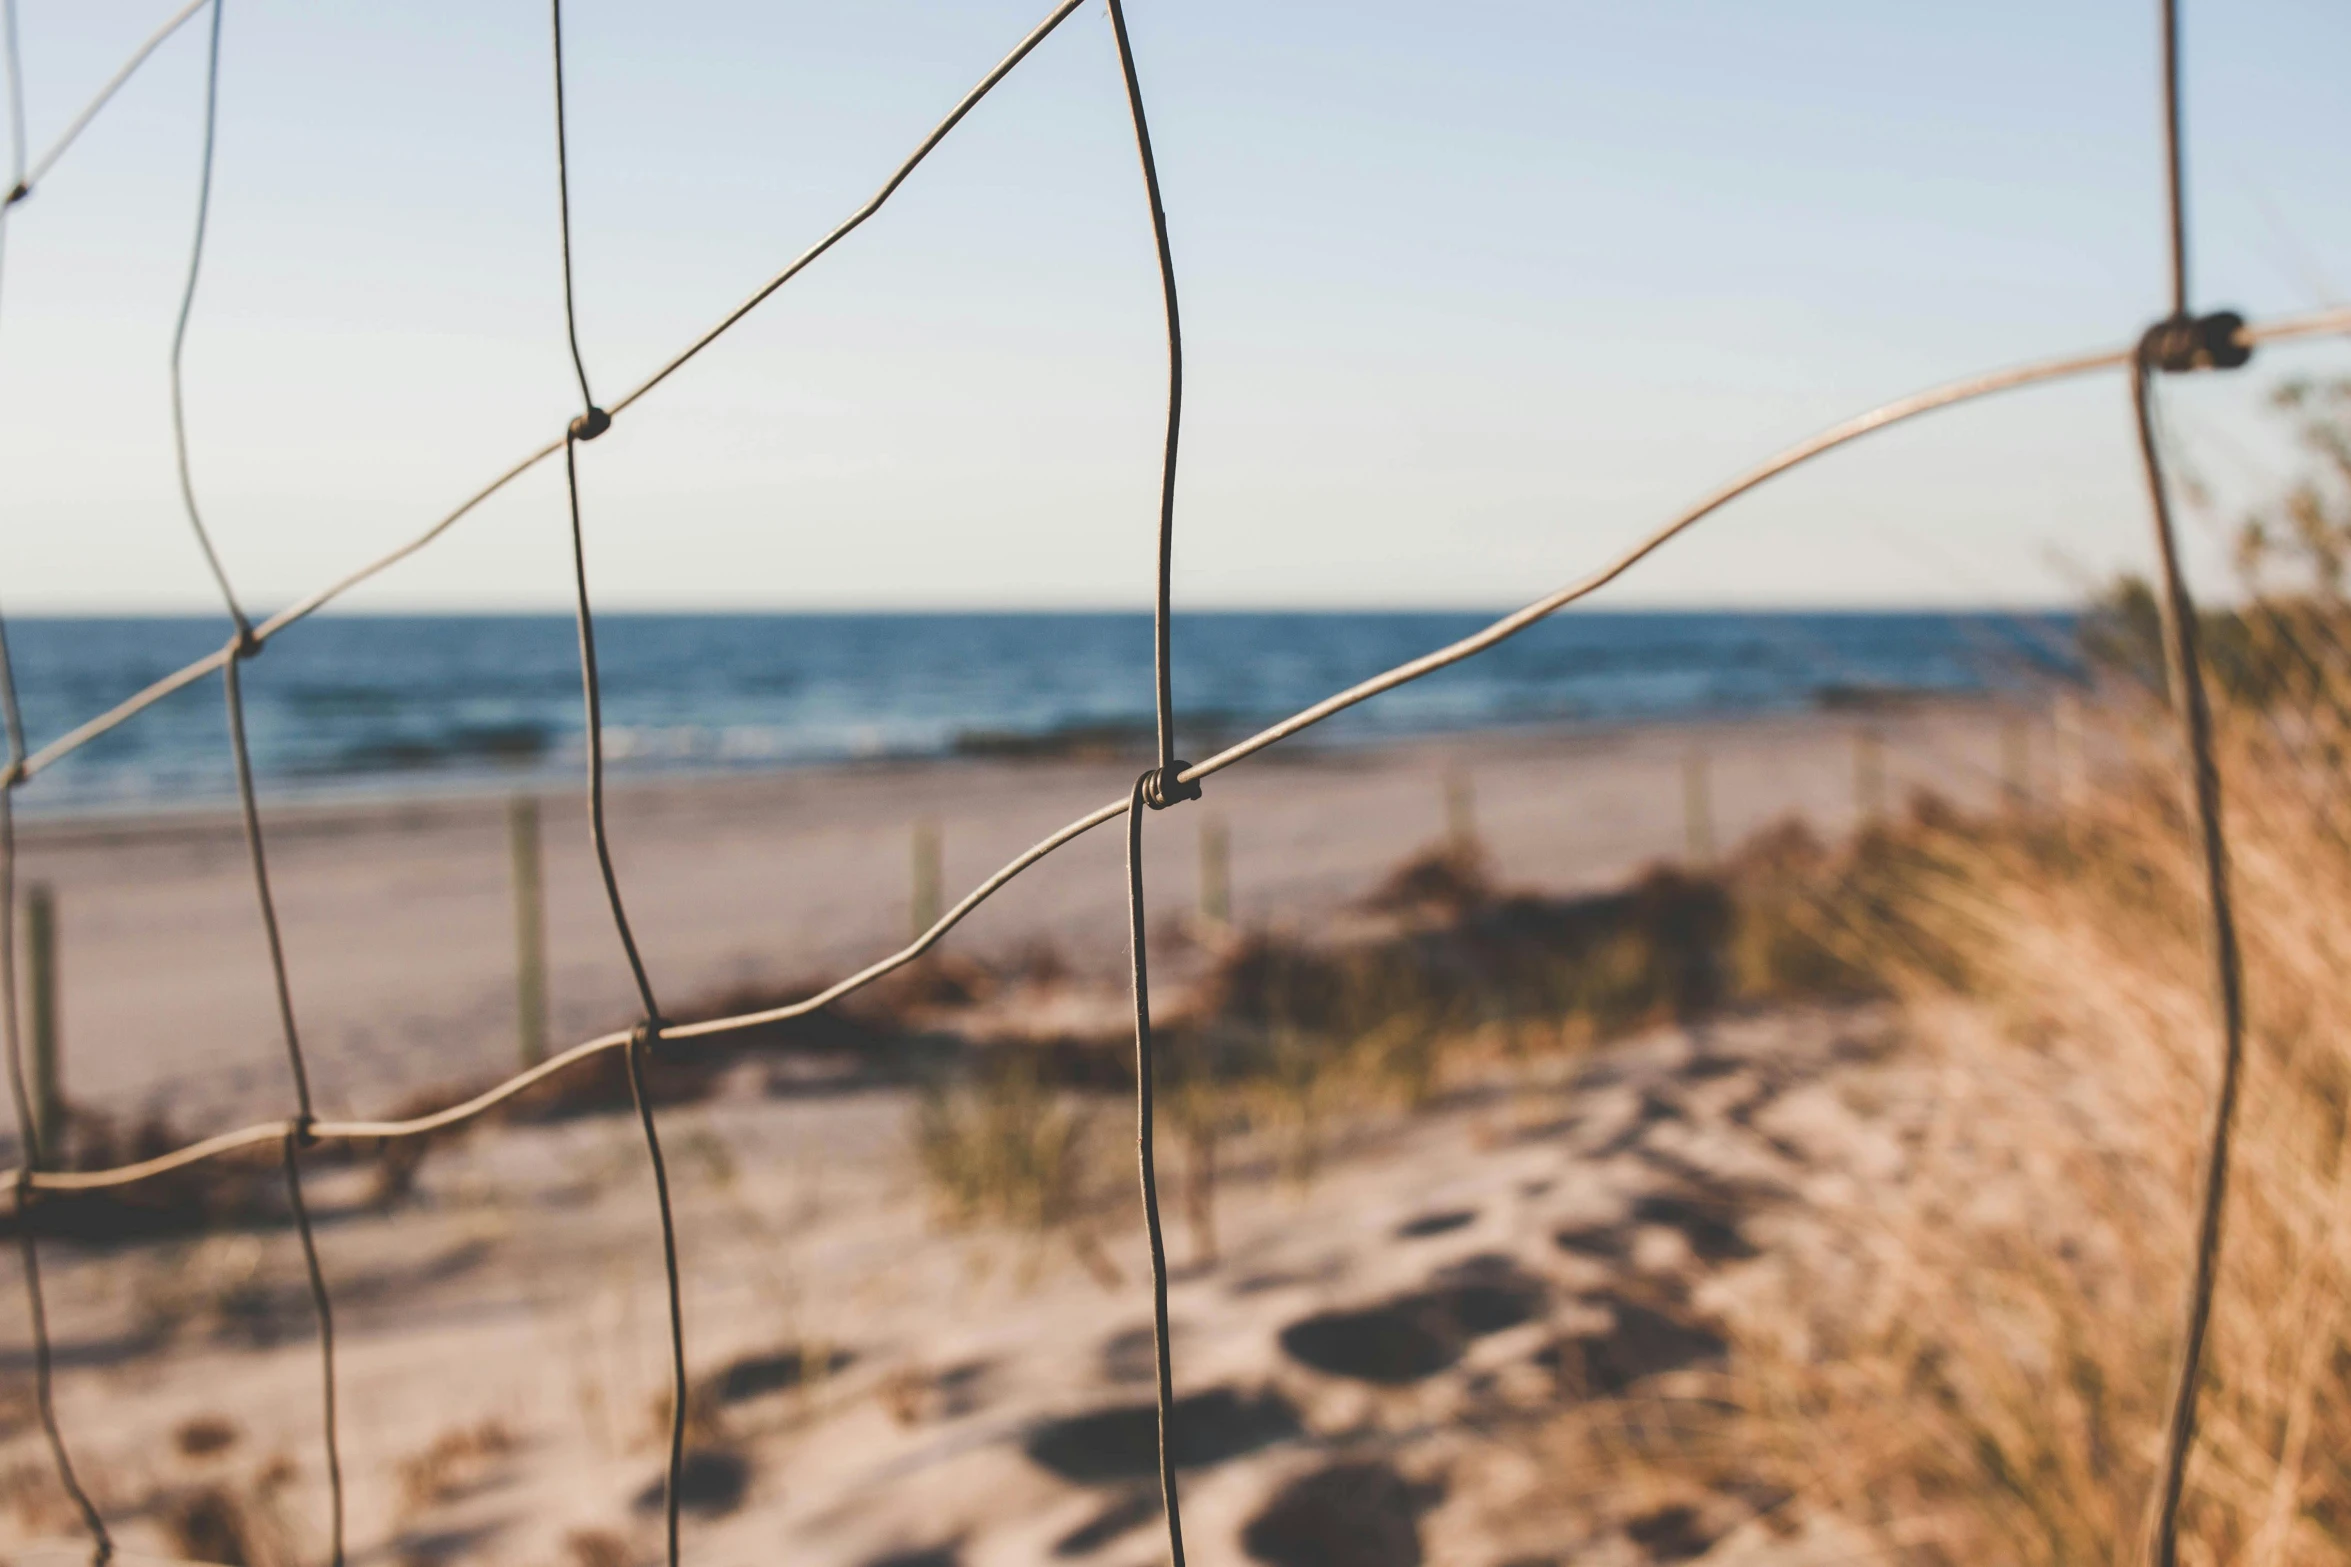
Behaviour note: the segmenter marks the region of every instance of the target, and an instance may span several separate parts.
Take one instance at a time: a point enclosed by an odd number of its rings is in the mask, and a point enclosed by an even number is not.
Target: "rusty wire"
[[[197,240],[173,354],[176,441],[189,513],[237,630],[231,642],[27,754],[0,632],[0,705],[4,705],[10,758],[0,791],[0,999],[8,1003],[7,1048],[26,1161],[0,1178],[15,1194],[35,1331],[42,1411],[61,1478],[83,1513],[101,1558],[112,1549],[103,1524],[79,1488],[49,1405],[48,1344],[28,1208],[38,1193],[120,1187],[262,1142],[279,1141],[319,1317],[326,1376],[327,1437],[338,1565],[342,1559],[342,1496],[335,1446],[332,1318],[300,1185],[299,1149],[312,1142],[426,1136],[475,1119],[529,1087],[612,1049],[622,1049],[655,1176],[669,1292],[674,1399],[668,1484],[668,1561],[678,1561],[677,1506],[686,1388],[679,1268],[666,1171],[643,1074],[645,1057],[661,1044],[722,1035],[813,1012],[919,957],[988,897],[1062,845],[1126,813],[1137,1050],[1140,1167],[1153,1260],[1163,1488],[1175,1561],[1182,1563],[1180,1520],[1165,1425],[1173,1388],[1167,1349],[1166,1274],[1151,1156],[1152,1064],[1141,879],[1141,808],[1196,796],[1200,781],[1353,705],[1484,651],[1605,586],[1733,499],[1815,458],[1896,423],[2014,389],[2124,368],[2131,375],[2166,582],[2167,642],[2178,692],[2200,694],[2192,605],[2179,579],[2149,404],[2153,340],[1989,372],[1894,400],[1800,441],[1711,493],[1600,568],[1472,634],[1328,697],[1195,765],[1176,759],[1167,625],[1183,357],[1173,265],[1151,145],[1121,4],[1108,5],[1130,104],[1157,246],[1169,337],[1170,397],[1160,503],[1154,661],[1159,762],[1130,792],[1052,833],[989,877],[904,948],[793,1005],[672,1026],[663,1021],[623,906],[603,823],[600,697],[579,505],[576,450],[873,215],[973,108],[1082,3],[1061,2],[952,108],[863,205],[607,410],[594,404],[578,345],[571,285],[567,160],[564,152],[560,0],[553,0],[566,329],[585,411],[559,436],[528,454],[412,539],[254,626],[246,622],[196,511],[178,408],[179,368],[208,202],[200,202]],[[558,449],[565,457],[588,738],[591,828],[611,912],[646,1014],[637,1028],[592,1038],[458,1105],[404,1121],[315,1120],[268,879],[241,709],[239,667],[273,636],[422,548]],[[94,1172],[44,1169],[19,1060],[14,1000],[12,791],[29,778],[172,693],[217,670],[223,674],[243,812],[297,1099],[297,1115],[224,1133],[147,1160]],[[2158,1560],[2169,1563],[2180,1476],[2192,1435],[2197,1358],[2217,1248],[2241,1018],[2217,790],[2201,703],[2184,707],[2210,878],[2226,1055],[2206,1174],[2197,1278],[2156,1537]],[[208,0],[190,3],[150,38],[28,173],[16,69],[13,0],[0,0],[6,13],[15,178],[6,206],[26,195],[140,64]],[[2178,123],[2176,13],[2165,0],[2165,88],[2174,322],[2186,319],[2186,250]],[[2237,327],[2233,345],[2351,332],[2351,308]],[[216,1],[204,161],[208,197],[220,19]]]

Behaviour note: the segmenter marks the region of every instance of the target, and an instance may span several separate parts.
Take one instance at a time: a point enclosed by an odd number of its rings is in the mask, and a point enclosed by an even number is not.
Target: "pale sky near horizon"
[[[1845,0],[1530,5],[1128,0],[1183,286],[1188,376],[1176,591],[1186,605],[1511,605],[1576,576],[1751,460],[1877,401],[1985,367],[2126,341],[2165,306],[2154,0],[1924,7]],[[594,583],[614,607],[1133,606],[1148,600],[1165,366],[1149,229],[1106,15],[1081,9],[977,110],[879,215],[581,454]],[[254,606],[279,605],[409,536],[576,411],[560,313],[546,5],[512,0],[373,5],[227,0],[212,232],[187,355],[194,479],[233,579]],[[625,390],[863,200],[945,109],[1045,12],[1043,0],[874,0],[825,6],[570,0],[566,32],[580,338],[600,393]],[[195,207],[206,17],[164,47],[10,221],[0,322],[0,599],[10,610],[205,609],[214,603],[173,480],[166,359]],[[1712,520],[1608,594],[1613,605],[2046,604],[2148,559],[2147,519],[2119,375],[1948,413],[1834,456]],[[2185,0],[2195,298],[2265,316],[2351,300],[2349,8],[2313,0]],[[353,607],[561,607],[570,588],[559,464],[549,464],[350,601]],[[2252,374],[2166,389],[2182,451],[2219,503],[2188,526],[2207,580],[2221,587],[2222,527],[2292,471],[2259,397],[2281,374],[2351,374],[2351,345],[2266,352]],[[172,4],[19,0],[30,141],[35,154]]]

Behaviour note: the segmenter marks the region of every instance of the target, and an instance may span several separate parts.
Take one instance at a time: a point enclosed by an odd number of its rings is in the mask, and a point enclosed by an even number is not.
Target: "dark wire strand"
[[[12,783],[0,789],[0,1008],[5,1010],[5,1034],[11,1093],[25,1159],[15,1178],[16,1222],[32,1343],[36,1409],[58,1479],[92,1540],[93,1562],[104,1564],[114,1555],[111,1534],[78,1478],[55,1410],[53,1353],[39,1268],[33,1175],[44,1154],[38,1143],[37,1124],[23,1071],[18,995],[15,922],[15,843]],[[4,635],[0,635],[0,686],[14,709],[14,681],[6,660]],[[11,726],[11,776],[22,745]]]
[[[567,338],[584,409],[595,407],[578,341],[574,303],[568,184],[568,169],[562,21],[562,0],[551,0],[556,153],[556,168],[558,179],[563,292]]]
[[[15,0],[5,0],[0,5],[0,27],[5,31],[4,48],[9,98],[10,148],[10,192],[24,189],[26,184],[26,131],[21,72],[21,59]],[[0,214],[15,203],[12,199],[0,202]]]
[[[274,982],[274,993],[285,1051],[301,1120],[307,1123],[314,1115],[311,1091],[290,992],[290,984],[268,868],[247,739],[241,688],[240,658],[233,657],[223,665],[224,690],[242,821]]]
[[[2179,22],[2177,0],[2161,0],[2161,66],[2163,81],[2163,124],[2166,164],[2168,232],[2172,316],[2176,318],[2189,314],[2189,286],[2183,154],[2183,113],[2180,88]]]
[[[577,439],[567,438],[564,456],[576,592],[576,620],[586,726],[588,803],[591,837],[612,920],[624,950],[646,1019],[659,1018],[658,1004],[628,918],[612,860],[605,815],[604,753],[601,732],[601,695],[593,616],[586,570],[575,455]]]
[[[1159,1475],[1173,1567],[1185,1567],[1177,1477],[1170,1444],[1170,1424],[1174,1400],[1168,1301],[1168,1272],[1157,1189],[1154,1137],[1154,1059],[1150,1017],[1142,849],[1142,824],[1149,795],[1161,786],[1154,768],[1138,777],[1129,804],[1127,828],[1127,868],[1130,946],[1136,1046],[1138,1171],[1152,1273]]]
[[[184,349],[202,269],[214,172],[221,30],[225,0],[212,0],[200,181],[194,237],[170,353],[171,412],[177,473],[185,510],[207,565],[221,593],[241,639],[249,634],[250,624],[243,611],[201,514],[192,482],[184,407]]]
[[[648,1022],[633,1033],[625,1053],[633,1102],[640,1118],[653,1171],[658,1203],[671,1333],[670,1342],[673,1391],[664,1500],[667,1564],[676,1567],[680,1559],[680,1489],[688,1408],[681,1283],[672,1200],[652,1103],[643,1076],[643,1056],[658,1037],[658,1024]]]
[[[320,1262],[313,1226],[301,1192],[301,1172],[291,1152],[296,1143],[310,1139],[314,1113],[306,1065],[291,997],[288,970],[267,862],[242,701],[241,662],[260,645],[243,631],[222,668],[229,729],[243,824],[270,961],[283,1037],[297,1101],[297,1116],[285,1132],[288,1149],[285,1172],[320,1338],[324,1446],[329,1476],[332,1567],[342,1567],[345,1560],[345,1502],[339,1454],[337,1378],[331,1301]]]
[[[2178,1522],[2187,1463],[2196,1439],[2198,1404],[2223,1231],[2233,1129],[2242,1073],[2244,1010],[2241,956],[2232,901],[2220,782],[2213,749],[2209,702],[2201,661],[2196,611],[2180,565],[2153,406],[2153,363],[2144,349],[2132,375],[2133,403],[2160,561],[2164,641],[2173,695],[2188,755],[2190,788],[2204,873],[2215,1001],[2223,1050],[2202,1163],[2195,1248],[2151,1526],[2150,1558],[2156,1567],[2176,1567]]]
[[[36,1405],[59,1479],[92,1541],[92,1564],[102,1567],[114,1558],[114,1544],[109,1530],[81,1484],[63,1440],[54,1405],[53,1352],[47,1324],[33,1214],[26,1201],[30,1192],[19,1191],[17,1221],[20,1257],[26,1283],[34,1351]]]
[[[290,1208],[295,1218],[318,1325],[325,1374],[322,1378],[323,1445],[330,1491],[332,1567],[345,1567],[345,1499],[339,1448],[333,1312],[303,1191],[298,1150],[305,1134],[302,1123],[288,1127],[282,1145],[284,1170]]]
[[[15,1181],[16,1220],[33,1355],[36,1410],[60,1485],[77,1511],[92,1542],[94,1563],[106,1563],[114,1553],[110,1534],[77,1476],[55,1412],[53,1355],[39,1268],[32,1174],[58,1151],[43,1148],[24,1069],[17,977],[14,790],[23,781],[26,744],[4,617],[0,617],[0,729],[4,729],[7,761],[0,779],[0,1009],[5,1015],[4,1032],[9,1086],[23,1157]],[[0,53],[4,53],[9,113],[11,190],[24,187],[25,133],[20,50],[15,0],[0,0]],[[11,199],[0,203],[0,258],[4,258]]]
[[[1154,657],[1157,747],[1154,804],[1166,801],[1166,791],[1177,782],[1170,645],[1170,609],[1175,497],[1183,394],[1183,360],[1179,302],[1168,228],[1140,84],[1121,0],[1108,0],[1108,9],[1133,125],[1154,235],[1168,341],[1169,389],[1160,501],[1154,607]]]
[[[612,858],[606,819],[600,683],[579,496],[577,446],[609,429],[610,416],[595,405],[578,345],[571,254],[560,0],[551,0],[563,296],[567,335],[585,409],[568,429],[564,443],[565,481],[573,556],[578,638],[586,729],[590,832],[611,916],[643,1007],[643,1021],[627,1040],[626,1066],[654,1177],[666,1279],[672,1378],[672,1407],[663,1494],[667,1567],[679,1567],[681,1487],[689,1396],[674,1209],[653,1106],[644,1081],[643,1059],[661,1033],[659,1006],[627,915]]]
[[[242,821],[269,958],[282,1036],[298,1111],[286,1134],[285,1175],[320,1335],[323,1437],[329,1481],[332,1567],[343,1567],[345,1556],[345,1502],[339,1453],[337,1379],[331,1305],[307,1204],[303,1201],[296,1144],[308,1138],[315,1114],[267,860],[242,698],[241,663],[262,649],[237,599],[203,523],[190,475],[182,385],[182,352],[202,265],[213,174],[223,0],[212,0],[202,171],[195,238],[170,357],[174,445],[186,514],[222,595],[235,631],[221,661],[226,714]]]

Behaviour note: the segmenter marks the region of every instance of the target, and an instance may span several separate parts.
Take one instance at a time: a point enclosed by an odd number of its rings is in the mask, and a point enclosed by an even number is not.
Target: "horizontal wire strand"
[[[1477,633],[1328,698],[1183,772],[1182,781],[1200,780],[1350,706],[1480,652],[1608,584],[1668,541],[1741,495],[1837,447],[1920,415],[2007,391],[2129,365],[2136,350],[2126,348],[2069,356],[1975,376],[1882,405],[1789,447],[1708,496],[1595,572]],[[1067,843],[1126,813],[1130,802],[1123,797],[1082,816],[1031,846],[981,883],[907,946],[799,1002],[760,1011],[662,1027],[664,1040],[707,1038],[805,1016],[877,980],[922,955],[1003,886]],[[398,1139],[443,1130],[478,1117],[526,1088],[597,1054],[625,1045],[632,1036],[623,1031],[589,1040],[454,1107],[406,1121],[316,1122],[309,1130],[316,1140]],[[285,1122],[266,1122],[228,1132],[153,1159],[104,1171],[32,1173],[28,1183],[41,1190],[89,1190],[128,1184],[282,1136]],[[2247,326],[2240,336],[2249,343],[2351,332],[2351,307]],[[0,1182],[13,1181],[18,1172],[5,1171]]]

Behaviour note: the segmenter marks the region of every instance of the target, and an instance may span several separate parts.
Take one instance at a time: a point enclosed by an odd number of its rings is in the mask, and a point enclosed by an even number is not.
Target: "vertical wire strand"
[[[575,315],[569,216],[567,138],[561,0],[551,0],[556,153],[561,219],[560,230],[565,320],[570,352],[584,407],[595,407],[578,341]]]
[[[16,893],[13,794],[24,751],[12,670],[8,660],[4,627],[0,625],[0,700],[4,698],[9,756],[7,783],[0,787],[0,1011],[4,1011],[10,1089],[24,1155],[17,1177],[15,1215],[33,1351],[36,1409],[59,1481],[91,1538],[94,1563],[104,1564],[113,1557],[111,1534],[77,1475],[55,1410],[53,1353],[39,1267],[35,1189],[30,1181],[34,1170],[57,1151],[42,1149],[23,1070],[15,924]]]
[[[177,473],[184,506],[207,565],[242,636],[250,627],[201,515],[192,482],[184,409],[184,349],[200,278],[206,241],[214,170],[221,33],[225,0],[213,0],[207,66],[203,145],[196,221],[188,268],[170,352],[171,410]]]
[[[664,1483],[669,1567],[677,1567],[680,1495],[687,1396],[682,1308],[678,1283],[674,1214],[653,1109],[642,1080],[640,1051],[658,1037],[660,1011],[627,917],[611,857],[605,822],[600,685],[580,518],[575,453],[578,437],[572,433],[565,442],[565,467],[574,557],[578,633],[587,728],[589,808],[591,835],[611,916],[624,949],[646,1015],[640,1038],[628,1046],[631,1091],[638,1109],[655,1178],[665,1265],[668,1271],[673,1385],[670,1458]]]
[[[2174,1567],[2186,1465],[2195,1442],[2199,1396],[2221,1244],[2234,1121],[2242,1073],[2244,1010],[2241,956],[2232,902],[2219,775],[2214,756],[2209,702],[2202,669],[2195,608],[2181,569],[2152,404],[2153,365],[2144,349],[2132,373],[2133,402],[2161,567],[2163,628],[2172,692],[2188,756],[2190,786],[2204,873],[2215,1003],[2223,1053],[2202,1162],[2195,1249],[2152,1519],[2150,1558],[2156,1567]]]
[[[1137,69],[1121,0],[1106,1],[1132,121],[1153,231],[1168,342],[1169,392],[1158,523],[1153,621],[1157,763],[1137,778],[1129,804],[1127,846],[1128,895],[1136,1046],[1138,1172],[1152,1272],[1158,1467],[1172,1567],[1185,1565],[1178,1484],[1170,1439],[1174,1399],[1168,1304],[1168,1276],[1155,1163],[1154,1058],[1150,1023],[1145,906],[1142,865],[1142,818],[1146,807],[1156,810],[1200,794],[1199,785],[1179,782],[1184,763],[1176,758],[1171,650],[1171,588],[1175,498],[1182,412],[1183,362],[1179,298],[1166,217]]]
[[[5,31],[4,48],[9,98],[10,150],[10,183],[8,195],[0,210],[20,199],[27,183],[27,161],[26,130],[21,73],[21,59],[15,0],[7,0],[0,7],[0,25]]]
[[[1172,689],[1170,612],[1174,513],[1183,392],[1183,360],[1179,302],[1168,229],[1142,95],[1121,0],[1108,0],[1108,9],[1134,129],[1152,223],[1161,281],[1168,341],[1169,388],[1160,503],[1154,608],[1154,659],[1159,781],[1154,789],[1156,803],[1164,802],[1177,783]]]
[[[606,817],[600,681],[579,496],[577,446],[609,429],[610,417],[594,403],[578,342],[571,255],[560,0],[550,0],[556,119],[556,145],[564,310],[568,342],[585,409],[567,430],[564,445],[565,479],[573,557],[577,628],[586,729],[588,802],[591,837],[611,918],[625,953],[643,1009],[643,1020],[625,1050],[632,1099],[640,1119],[655,1183],[666,1281],[672,1377],[672,1402],[664,1498],[666,1561],[672,1567],[680,1562],[681,1485],[689,1394],[674,1209],[652,1101],[644,1081],[643,1058],[660,1036],[661,1021],[658,1003],[628,917],[611,856]]]
[[[2154,1567],[2175,1567],[2186,1470],[2196,1439],[2202,1379],[2223,1234],[2234,1122],[2242,1078],[2244,1019],[2242,960],[2232,898],[2222,799],[2195,607],[2181,567],[2154,406],[2154,381],[2165,328],[2190,321],[2178,0],[2160,0],[2161,70],[2172,316],[2143,335],[2131,367],[2131,393],[2162,578],[2160,606],[2171,697],[2181,726],[2204,876],[2214,1003],[2221,1037],[2220,1069],[2202,1155],[2194,1251],[2157,1485],[2150,1516],[2148,1556]]]
[[[329,1481],[333,1567],[343,1567],[345,1556],[345,1499],[339,1447],[334,1325],[331,1304],[302,1187],[298,1149],[306,1132],[300,1125],[289,1127],[282,1143],[283,1165],[289,1202],[302,1243],[307,1276],[318,1321],[323,1365],[323,1445]]]
[[[329,1481],[332,1567],[343,1567],[345,1556],[345,1502],[339,1451],[337,1379],[332,1308],[309,1212],[301,1192],[301,1173],[294,1145],[307,1138],[314,1114],[311,1090],[290,991],[288,971],[267,863],[242,700],[241,663],[261,646],[243,630],[221,668],[242,819],[270,961],[284,1043],[297,1101],[297,1115],[287,1132],[285,1176],[319,1333],[322,1387],[322,1442]]]
[[[2177,0],[2161,0],[2161,65],[2163,81],[2163,123],[2166,159],[2168,233],[2172,316],[2181,317],[2188,315],[2189,288],[2184,179],[2178,7]]]
[[[0,730],[4,730],[7,760],[0,782],[0,999],[10,1092],[23,1152],[15,1194],[15,1216],[33,1352],[36,1410],[57,1477],[91,1540],[93,1563],[104,1564],[114,1556],[111,1535],[75,1470],[55,1409],[53,1352],[40,1271],[32,1173],[58,1151],[43,1148],[24,1071],[17,973],[14,791],[22,780],[27,748],[4,618],[0,616]],[[26,142],[18,20],[15,0],[0,0],[0,55],[4,55],[9,117],[10,188],[0,207],[0,261],[4,261],[9,216],[26,187]]]
[[[682,1326],[682,1291],[668,1179],[651,1101],[643,1077],[643,1057],[658,1036],[658,1026],[650,1023],[639,1028],[625,1050],[632,1098],[642,1126],[653,1171],[661,1219],[661,1233],[668,1305],[672,1330],[670,1343],[673,1390],[665,1496],[666,1562],[675,1567],[680,1559],[680,1481],[687,1419],[687,1377]]]
[[[345,1500],[339,1450],[337,1378],[332,1308],[307,1203],[303,1199],[297,1145],[307,1137],[316,1112],[292,997],[288,967],[267,862],[242,695],[241,664],[263,648],[237,598],[204,523],[193,487],[184,412],[183,350],[202,269],[214,172],[223,0],[213,0],[209,40],[204,135],[196,229],[170,356],[174,448],[185,513],[224,601],[234,633],[222,666],[224,700],[242,823],[268,952],[280,1027],[296,1101],[296,1116],[286,1132],[284,1172],[320,1337],[322,1442],[329,1485],[331,1560],[334,1567],[345,1563]]]
[[[605,812],[604,754],[601,733],[601,692],[592,607],[586,569],[575,456],[577,437],[567,437],[564,456],[574,568],[577,637],[581,667],[586,729],[588,802],[591,838],[612,919],[626,956],[644,1013],[647,1019],[659,1018],[658,1005],[624,905],[610,851]]]
[[[249,643],[241,642],[223,665],[224,692],[241,816],[271,967],[281,1035],[296,1096],[299,1116],[305,1123],[314,1117],[311,1091],[291,996],[280,926],[275,908],[251,763],[241,686],[241,666]]]
[[[1145,903],[1142,862],[1142,823],[1155,772],[1145,772],[1135,783],[1127,819],[1127,870],[1131,961],[1136,1047],[1138,1171],[1152,1271],[1159,1474],[1173,1567],[1185,1567],[1177,1477],[1172,1453],[1170,1426],[1174,1401],[1168,1301],[1168,1272],[1158,1196],[1155,1161],[1154,1066],[1147,971]]]

